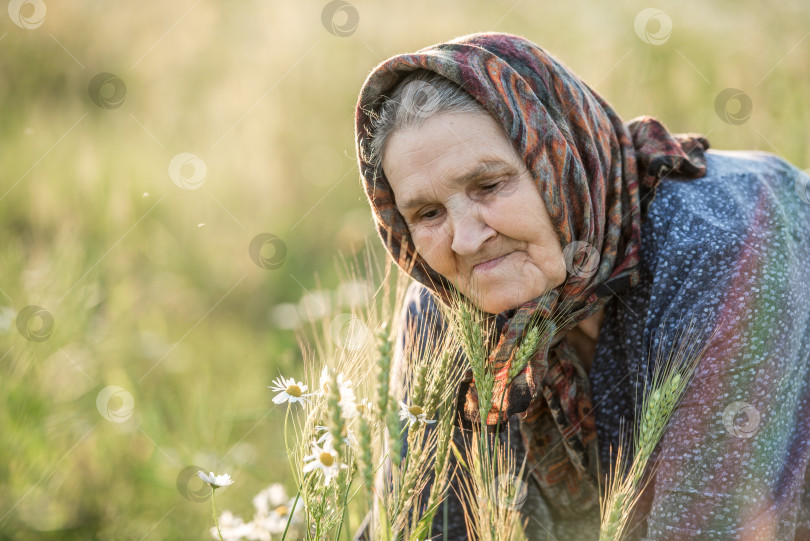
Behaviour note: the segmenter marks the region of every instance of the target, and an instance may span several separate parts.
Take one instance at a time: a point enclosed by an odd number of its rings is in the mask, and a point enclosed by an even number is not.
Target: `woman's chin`
[[[484,292],[483,296],[475,297],[468,296],[479,309],[490,314],[499,314],[505,311],[515,309],[543,294],[543,291],[528,291],[523,287],[510,288],[502,284],[499,286],[495,280],[481,288]]]
[[[472,302],[481,310],[490,314],[498,314],[507,310],[517,308],[532,299],[528,298],[524,300],[518,297],[500,296],[495,297],[485,295],[483,299],[477,299]]]

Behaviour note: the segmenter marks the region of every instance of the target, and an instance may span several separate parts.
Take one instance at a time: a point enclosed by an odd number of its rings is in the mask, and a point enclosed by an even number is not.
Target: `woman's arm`
[[[751,212],[735,216],[747,226],[742,229],[716,227],[719,222],[684,210],[664,229],[657,230],[652,264],[653,284],[644,338],[653,352],[671,347],[692,316],[702,332],[692,338],[708,348],[659,446],[658,465],[651,489],[653,497],[647,520],[647,540],[732,539],[793,539],[796,528],[807,528],[808,499],[805,473],[810,455],[810,286],[807,279],[810,260],[810,241],[796,242],[796,224],[788,219],[803,220],[805,233],[810,225],[810,209],[790,197],[787,174],[756,177],[740,175],[737,186],[729,189],[731,196],[751,203],[739,206]]]

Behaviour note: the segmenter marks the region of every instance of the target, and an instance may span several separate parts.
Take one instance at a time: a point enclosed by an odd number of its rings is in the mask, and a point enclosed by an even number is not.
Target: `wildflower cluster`
[[[292,518],[290,514],[295,500],[288,497],[282,485],[278,483],[273,483],[256,495],[252,501],[255,511],[251,521],[246,522],[240,517],[227,510],[221,514],[218,521],[222,537],[225,541],[269,541],[275,537],[282,535],[290,522],[288,536],[296,538],[303,533],[303,512],[296,512]],[[214,538],[219,537],[215,526],[209,531]],[[302,507],[302,503],[298,502],[296,507],[299,511]]]

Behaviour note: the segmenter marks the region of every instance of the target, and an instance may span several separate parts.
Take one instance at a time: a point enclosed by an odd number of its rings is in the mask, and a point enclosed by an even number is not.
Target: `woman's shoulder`
[[[782,174],[791,175],[798,171],[794,165],[781,157],[771,152],[759,150],[732,150],[710,149],[705,152],[707,163],[707,176],[719,176],[751,174],[755,175],[770,174]]]
[[[755,150],[711,150],[706,151],[706,175],[695,179],[685,179],[674,176],[662,179],[656,190],[644,224],[660,242],[666,233],[675,228],[681,233],[676,238],[686,242],[699,241],[707,235],[718,235],[727,239],[747,237],[753,224],[764,224],[777,214],[796,215],[809,212],[808,205],[801,200],[795,187],[802,173],[796,166],[773,153]]]
[[[422,319],[428,315],[435,318],[441,318],[441,313],[434,296],[428,288],[416,280],[412,280],[405,291],[402,304],[403,316],[406,320],[411,320]]]

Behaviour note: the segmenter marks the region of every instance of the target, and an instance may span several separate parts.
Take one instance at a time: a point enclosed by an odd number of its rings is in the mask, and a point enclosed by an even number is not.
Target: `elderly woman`
[[[396,263],[413,278],[403,309],[409,328],[427,337],[427,330],[446,328],[436,303],[450,304],[454,289],[497,320],[498,339],[489,356],[496,369],[506,366],[532,316],[571,315],[565,323],[553,319],[549,347],[536,352],[524,370],[505,386],[507,402],[491,410],[487,424],[506,423],[529,467],[530,495],[522,510],[528,538],[595,539],[598,533],[600,485],[620,443],[620,422],[631,428],[645,385],[659,357],[652,353],[673,348],[688,322],[705,331],[688,338],[706,350],[658,447],[652,479],[638,505],[630,537],[652,539],[807,539],[810,534],[810,491],[806,475],[810,449],[808,382],[810,363],[810,203],[806,174],[773,154],[756,151],[716,151],[700,135],[674,135],[651,116],[624,123],[606,101],[555,58],[525,38],[505,33],[476,33],[388,59],[373,70],[362,87],[356,111],[357,149],[362,181],[381,238]],[[469,375],[458,389],[459,417],[478,423],[475,384]],[[458,497],[450,492],[448,540],[467,538]],[[405,341],[404,330],[396,359],[403,362],[402,348],[425,343]],[[432,533],[440,540],[444,520],[438,512]]]

